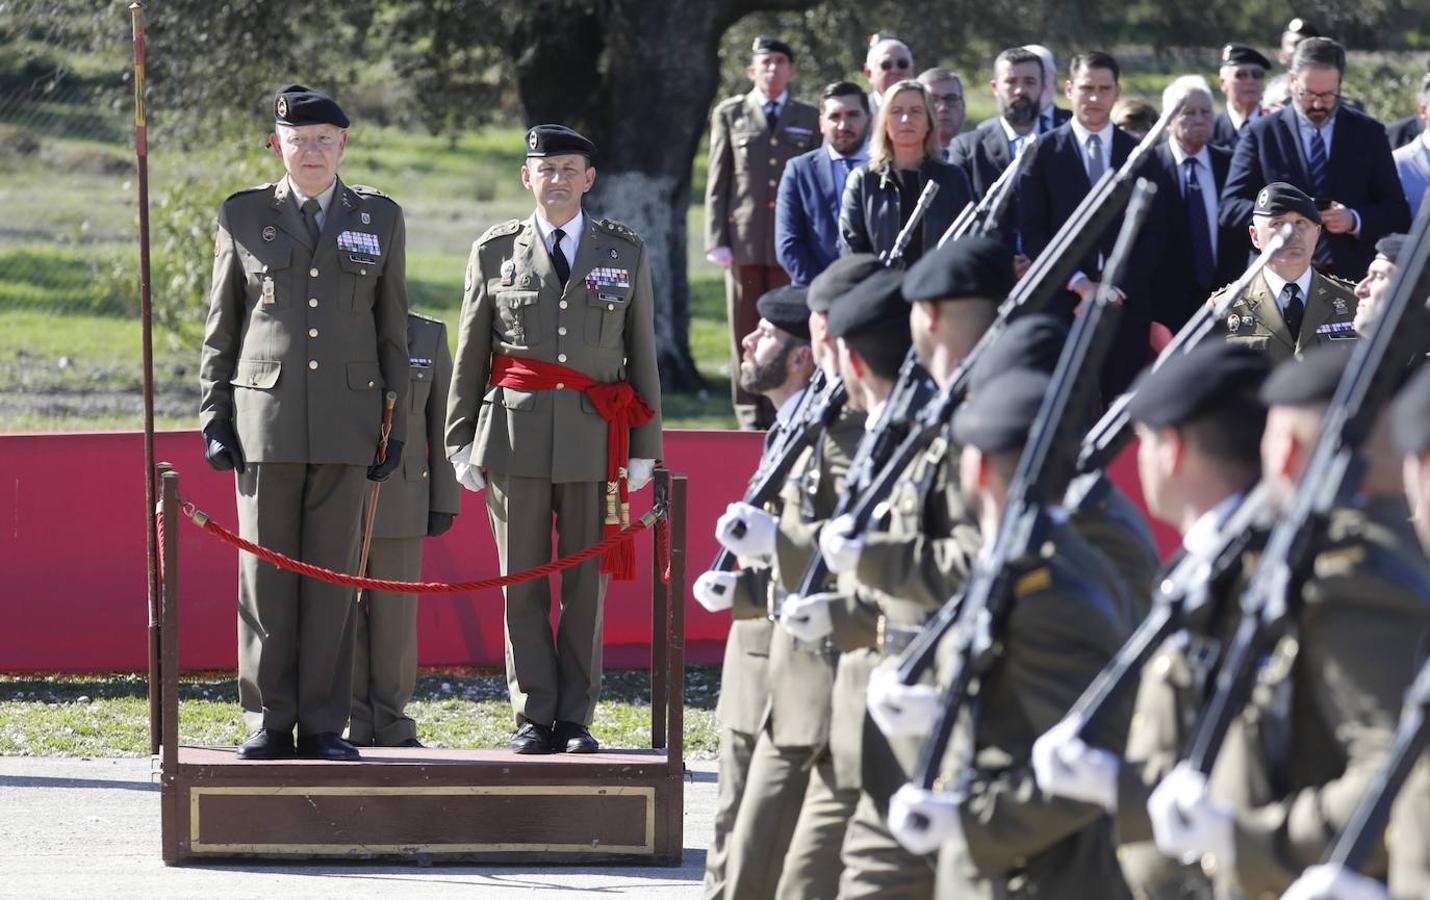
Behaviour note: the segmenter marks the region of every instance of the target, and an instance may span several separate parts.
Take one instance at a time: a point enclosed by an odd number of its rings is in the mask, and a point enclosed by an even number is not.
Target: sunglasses
[[[907,59],[897,59],[895,60],[885,60],[880,63],[880,68],[885,71],[896,68],[902,70],[911,68],[911,61]]]

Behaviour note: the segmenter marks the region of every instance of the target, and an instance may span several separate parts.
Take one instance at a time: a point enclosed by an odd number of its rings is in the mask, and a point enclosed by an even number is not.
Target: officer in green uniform
[[[1430,573],[1410,523],[1398,457],[1391,447],[1386,416],[1382,416],[1360,454],[1365,470],[1358,503],[1334,510],[1295,602],[1292,626],[1259,669],[1257,689],[1229,732],[1209,784],[1185,763],[1174,768],[1150,795],[1148,811],[1157,845],[1168,855],[1202,857],[1204,866],[1230,889],[1254,897],[1284,891],[1302,869],[1317,862],[1347,822],[1385,756],[1405,692],[1416,671],[1420,643],[1430,623],[1430,603],[1425,595]],[[1326,409],[1351,358],[1350,347],[1320,349],[1277,367],[1261,391],[1270,408],[1261,447],[1262,475],[1280,509],[1291,498],[1321,430]],[[1368,875],[1385,877],[1384,854],[1370,861]]]
[[[451,466],[446,463],[443,434],[452,363],[443,322],[409,312],[407,334],[411,384],[407,432],[402,441],[408,449],[399,476],[388,480],[380,494],[366,573],[369,577],[405,581],[421,580],[423,538],[445,534],[460,509],[460,490]],[[414,720],[404,712],[415,687],[417,660],[417,594],[371,591],[357,609],[352,704],[348,741],[360,746],[420,747]]]
[[[1262,249],[1285,224],[1294,229],[1287,243],[1260,272],[1218,325],[1228,340],[1264,351],[1274,364],[1302,355],[1313,346],[1353,341],[1358,337],[1353,327],[1357,304],[1353,283],[1318,272],[1311,265],[1321,230],[1321,219],[1314,202],[1298,188],[1285,182],[1273,182],[1257,193],[1250,230],[1254,246]],[[1212,296],[1212,302],[1222,296],[1220,291]]]
[[[662,447],[650,264],[640,238],[623,225],[585,215],[581,200],[595,183],[592,142],[562,125],[540,125],[529,130],[522,180],[538,204],[531,218],[496,224],[475,242],[468,264],[457,352],[447,413],[446,447],[460,483],[475,491],[487,486],[487,506],[503,572],[523,572],[551,561],[553,519],[558,536],[556,555],[563,558],[595,543],[628,521],[627,492],[648,483]],[[602,611],[608,571],[621,572],[619,551],[566,570],[561,576],[560,621],[553,641],[549,617],[551,598],[547,577],[506,587],[506,671],[519,730],[511,745],[517,753],[594,752],[599,745],[589,731],[601,684]],[[618,453],[628,440],[628,461]]]
[[[1211,886],[1198,866],[1185,866],[1161,853],[1153,843],[1145,806],[1149,792],[1182,754],[1197,711],[1207,702],[1215,643],[1234,629],[1236,592],[1228,590],[1197,611],[1187,626],[1165,642],[1144,667],[1125,752],[1089,746],[1063,725],[1054,727],[1035,742],[1032,759],[1037,782],[1049,794],[1099,805],[1115,817],[1120,845],[1118,854],[1128,884],[1137,900],[1183,900],[1211,896]],[[1141,376],[1127,410],[1137,430],[1140,482],[1151,513],[1180,529],[1184,542],[1172,565],[1189,555],[1204,556],[1213,551],[1218,533],[1260,477],[1259,445],[1266,411],[1257,393],[1270,368],[1264,354],[1240,345],[1211,340]]]
[[[365,478],[381,481],[400,466],[407,427],[408,360],[406,346],[405,229],[400,206],[373,189],[347,186],[337,175],[350,121],[333,100],[300,84],[279,89],[274,100],[275,130],[268,140],[288,171],[284,179],[231,195],[219,209],[212,286],[201,363],[200,421],[211,466],[236,472],[240,533],[244,538],[312,564],[349,573],[357,567]],[[298,755],[327,759],[356,759],[357,748],[341,738],[351,704],[355,621],[351,589],[302,577],[241,554],[239,586],[239,694],[246,724],[253,732],[239,749],[239,758],[268,759],[293,755],[296,726]],[[386,461],[376,463],[385,391],[398,396]]]
[[[718,778],[719,792],[711,846],[707,854],[702,896],[714,900],[725,895],[727,845],[745,788],[752,753],[763,722],[770,691],[768,674],[773,623],[769,609],[770,567],[767,561],[746,560],[734,571],[706,571],[695,581],[693,596],[711,613],[729,611],[732,620],[726,643],[717,709],[720,732]],[[790,429],[800,426],[792,419],[797,407],[810,399],[805,394],[816,358],[811,351],[806,289],[783,287],[763,295],[757,303],[762,319],[755,331],[745,337],[739,378],[746,389],[769,398],[777,414],[767,439],[760,469],[774,462],[770,457]],[[772,511],[780,510],[777,498]]]

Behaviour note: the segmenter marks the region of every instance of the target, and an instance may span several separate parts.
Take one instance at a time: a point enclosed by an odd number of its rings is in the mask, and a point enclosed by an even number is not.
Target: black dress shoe
[[[238,759],[263,760],[287,758],[294,755],[294,747],[292,733],[275,729],[262,729],[252,733],[237,750]]]
[[[300,737],[297,741],[297,752],[300,757],[338,761],[356,760],[360,758],[357,747],[334,732],[324,732]]]
[[[511,741],[509,746],[512,751],[519,754],[544,754],[553,752],[552,739],[552,733],[550,728],[533,722],[527,721],[522,724]]]
[[[599,749],[599,745],[586,726],[570,722],[557,721],[553,730],[552,745],[555,750],[570,753],[594,753]]]

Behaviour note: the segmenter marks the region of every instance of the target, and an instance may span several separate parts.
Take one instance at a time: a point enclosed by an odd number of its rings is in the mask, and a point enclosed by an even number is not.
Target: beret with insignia
[[[1397,263],[1401,252],[1408,238],[1405,233],[1393,233],[1386,235],[1378,240],[1375,245],[1375,250],[1377,255],[1385,258],[1392,263]]]
[[[279,125],[300,126],[327,124],[346,129],[350,124],[349,118],[331,97],[300,84],[291,84],[277,90],[274,99],[274,110],[275,120]]]
[[[1392,407],[1392,434],[1397,450],[1406,455],[1417,454],[1430,446],[1430,366],[1422,365],[1396,399]]]
[[[1264,420],[1265,408],[1257,393],[1271,369],[1267,355],[1243,345],[1217,340],[1207,340],[1188,353],[1171,355],[1158,369],[1145,371],[1134,385],[1134,393],[1126,409],[1132,420],[1154,427],[1177,425],[1208,415],[1226,410],[1245,411],[1248,426],[1254,425],[1258,418]]]
[[[782,331],[806,341],[810,340],[809,313],[807,302],[807,289],[802,287],[784,286],[765,293],[757,300],[756,307],[761,316]]]
[[[986,298],[1000,303],[1014,285],[1014,268],[1012,252],[1002,242],[981,236],[972,236],[948,243],[923,257],[910,268],[904,278],[903,291],[907,302],[978,298]]]
[[[866,253],[855,253],[838,258],[819,275],[814,278],[809,286],[807,301],[812,312],[828,313],[836,300],[874,273],[884,268],[875,255]]]
[[[1046,373],[1029,369],[1014,369],[1003,373],[989,381],[966,399],[956,412],[952,422],[953,437],[958,443],[972,446],[986,453],[997,453],[1016,449],[1025,444],[1043,400],[1051,384],[1051,377]]]
[[[1300,359],[1289,359],[1277,366],[1263,385],[1260,396],[1268,406],[1315,406],[1329,403],[1349,364],[1354,348],[1351,344],[1334,344],[1313,348]]]
[[[1068,334],[1068,327],[1058,318],[1048,314],[1037,313],[1024,315],[1012,321],[1001,335],[985,350],[981,351],[969,374],[969,390],[973,391],[1009,370],[1026,369],[1044,372],[1050,375],[1055,368]]]
[[[528,130],[526,138],[527,157],[542,157],[571,154],[580,154],[586,156],[589,160],[596,155],[596,147],[592,142],[574,130],[560,124],[545,124],[535,126]]]
[[[1233,66],[1250,64],[1260,66],[1264,71],[1272,68],[1270,61],[1262,54],[1248,45],[1236,43],[1228,43],[1222,49],[1221,60],[1222,66]]]
[[[900,327],[906,336],[909,329],[909,312],[901,291],[903,272],[890,269],[882,269],[870,275],[843,295],[828,314],[829,333],[834,337],[853,337],[890,331],[897,332]]]
[[[1297,17],[1291,20],[1287,25],[1285,31],[1288,33],[1297,34],[1303,37],[1314,37],[1319,36],[1319,31],[1307,21],[1303,18]]]
[[[1321,224],[1321,218],[1312,198],[1295,186],[1285,182],[1274,182],[1265,186],[1257,195],[1253,210],[1253,216],[1277,216],[1292,212],[1299,213],[1317,225]]]
[[[775,52],[782,53],[792,64],[795,60],[795,55],[789,44],[784,41],[769,35],[759,35],[754,40],[752,46],[752,53],[757,55]]]

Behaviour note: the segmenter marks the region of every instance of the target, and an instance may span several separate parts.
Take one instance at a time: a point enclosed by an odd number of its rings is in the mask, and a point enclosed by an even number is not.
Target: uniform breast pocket
[[[340,280],[340,296],[349,312],[358,313],[369,311],[373,306],[378,278],[381,271],[379,259],[344,253],[339,253],[339,264],[342,274]]]
[[[494,298],[498,324],[503,340],[509,343],[524,346],[531,346],[539,343],[541,337],[537,291],[499,291]]]
[[[628,292],[622,289],[607,288],[587,291],[586,340],[589,345],[611,349],[620,345],[624,331],[624,323],[629,301]]]
[[[433,377],[433,368],[429,366],[422,366],[412,365],[410,369],[410,409],[415,412],[420,411],[425,408],[429,398]]]
[[[279,306],[290,302],[289,290],[292,250],[291,246],[286,244],[263,244],[254,250],[242,249],[240,255],[245,275],[245,289],[248,300],[258,309],[275,311]]]

